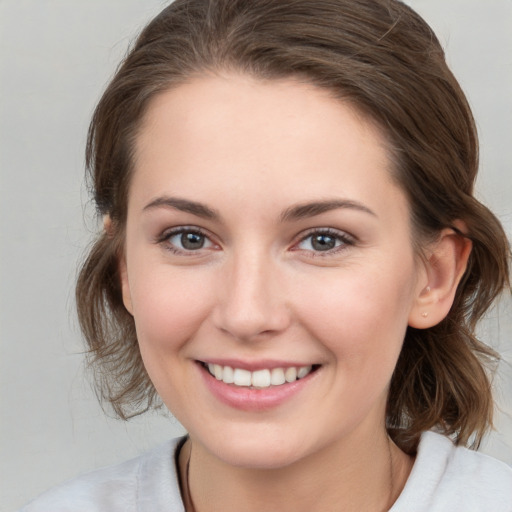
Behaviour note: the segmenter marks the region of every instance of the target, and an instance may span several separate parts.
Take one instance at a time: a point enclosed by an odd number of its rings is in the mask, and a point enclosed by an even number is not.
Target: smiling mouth
[[[239,387],[255,389],[262,389],[291,383],[304,378],[318,369],[321,365],[313,365],[281,368],[263,369],[253,371],[216,364],[199,362],[208,372],[212,376],[219,381]]]

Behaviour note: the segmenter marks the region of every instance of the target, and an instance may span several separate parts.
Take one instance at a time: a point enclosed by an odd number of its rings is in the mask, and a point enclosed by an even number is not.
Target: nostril
[[[247,309],[243,310],[226,309],[222,311],[218,311],[214,318],[214,322],[216,327],[225,334],[237,339],[251,341],[249,340],[265,339],[281,332],[287,328],[290,323],[286,313],[278,310],[278,308],[270,308],[266,310]]]

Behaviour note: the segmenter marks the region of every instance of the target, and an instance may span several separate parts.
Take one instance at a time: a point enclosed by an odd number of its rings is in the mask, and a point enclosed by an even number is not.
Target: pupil
[[[181,242],[183,247],[190,250],[199,249],[203,247],[204,243],[204,238],[202,235],[194,233],[183,233],[181,236]]]
[[[327,235],[315,235],[312,240],[312,245],[315,250],[322,251],[326,251],[331,249],[335,247],[335,238],[331,236]]]

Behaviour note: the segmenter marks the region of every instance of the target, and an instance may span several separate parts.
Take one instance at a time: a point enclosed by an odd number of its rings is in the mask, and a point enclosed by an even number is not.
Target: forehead
[[[313,85],[292,80],[264,81],[242,75],[200,76],[152,99],[141,125],[136,146],[135,174],[131,189],[146,192],[146,196],[161,194],[166,189],[200,195],[225,194],[226,186],[243,194],[264,189],[285,191],[290,200],[303,201],[312,196],[356,196],[359,201],[366,195],[378,195],[384,185],[396,194],[385,138],[377,126],[347,103],[334,98],[329,92]]]
[[[311,139],[315,130],[330,131],[336,137],[343,134],[340,130],[353,132],[354,124],[358,125],[357,134],[370,135],[378,145],[386,146],[385,135],[375,123],[351,102],[337,99],[330,90],[292,78],[284,79],[265,80],[242,74],[217,74],[196,76],[155,96],[150,102],[142,121],[137,144],[140,151],[149,141],[164,130],[178,138],[192,136],[200,143],[202,134],[211,142],[211,129],[221,125],[225,128],[229,125],[234,128],[233,133],[219,132],[216,141],[228,141],[226,135],[245,137],[264,138],[278,142],[290,135]]]

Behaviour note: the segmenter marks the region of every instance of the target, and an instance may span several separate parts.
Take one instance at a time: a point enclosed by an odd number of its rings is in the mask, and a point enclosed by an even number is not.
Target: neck
[[[398,449],[383,430],[382,435],[372,437],[370,441],[364,442],[353,438],[328,446],[323,450],[283,468],[269,469],[259,469],[238,467],[227,464],[210,453],[198,442],[189,440],[180,454],[180,464],[187,512],[212,512],[220,510],[227,512],[243,510],[247,512],[262,512],[279,510],[283,512],[312,512],[330,510],[336,503],[336,509],[347,512],[364,510],[379,512],[387,511],[398,497],[412,468],[412,459]]]

